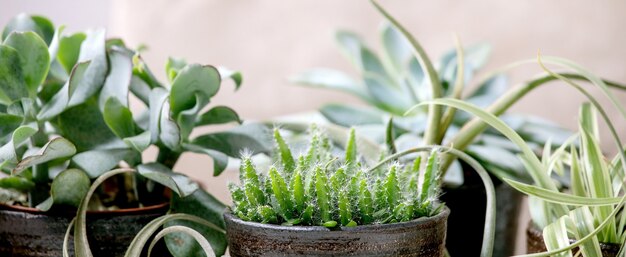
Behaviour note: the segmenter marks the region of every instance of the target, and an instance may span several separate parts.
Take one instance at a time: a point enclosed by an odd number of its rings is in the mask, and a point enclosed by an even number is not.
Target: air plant
[[[330,141],[323,131],[314,126],[310,129],[310,140],[308,149],[299,155],[294,155],[294,150],[289,147],[281,135],[278,129],[274,129],[276,163],[265,170],[258,169],[249,157],[243,157],[240,174],[240,185],[231,184],[230,188],[233,199],[232,212],[243,220],[266,223],[290,225],[322,225],[327,227],[393,223],[407,221],[436,214],[443,205],[438,202],[440,182],[439,161],[439,153],[435,150],[422,162],[421,155],[407,165],[395,163],[368,171],[361,163],[357,148],[354,129],[350,130],[349,140],[346,144],[345,155],[340,159],[331,154],[333,149]]]

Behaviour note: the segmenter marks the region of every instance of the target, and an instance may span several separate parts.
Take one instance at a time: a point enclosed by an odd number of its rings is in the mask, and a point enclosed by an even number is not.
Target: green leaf
[[[387,122],[386,131],[385,142],[387,146],[387,148],[391,154],[395,154],[397,152],[397,148],[395,142],[394,131],[393,118],[390,118],[388,124]]]
[[[23,121],[23,117],[12,115],[10,114],[0,113],[0,138],[10,134],[20,126]]]
[[[176,120],[176,123],[180,129],[180,136],[182,140],[186,140],[189,136],[195,127],[198,114],[201,111],[202,107],[200,104],[201,102],[201,98],[197,93],[195,96],[195,103],[194,107],[183,111],[180,113]]]
[[[321,68],[316,68],[296,75],[290,78],[291,82],[307,86],[319,88],[323,88],[342,91],[356,96],[369,103],[372,103],[372,99],[364,86],[355,81],[346,74],[336,70]]]
[[[216,106],[199,116],[195,124],[197,126],[210,125],[219,124],[223,124],[231,122],[236,122],[240,124],[242,123],[242,121],[237,113],[232,109],[228,107],[224,106]]]
[[[76,152],[76,148],[71,142],[66,139],[61,137],[58,137],[51,140],[45,145],[42,148],[39,153],[25,157],[24,159],[17,164],[12,173],[19,174],[24,170],[35,165],[47,162],[56,159],[68,157],[74,155]]]
[[[9,162],[17,163],[21,158],[16,150],[27,143],[29,138],[37,133],[38,129],[36,123],[28,123],[30,124],[23,125],[13,130],[12,134],[9,141],[4,145],[0,147],[0,167]]]
[[[149,123],[149,129],[151,138],[150,142],[155,144],[158,140],[160,135],[160,127],[161,115],[163,107],[168,96],[168,91],[162,88],[158,87],[151,90],[149,97],[149,108],[150,112]]]
[[[177,117],[178,114],[183,111],[191,108],[198,104],[200,108],[204,107],[217,92],[220,86],[220,78],[218,70],[211,66],[203,66],[195,64],[187,66],[181,70],[172,84],[170,94],[170,103],[172,112],[172,116]],[[200,96],[200,102],[198,103],[194,102],[194,95]]]
[[[117,167],[120,162],[124,160],[131,160],[140,158],[137,152],[130,149],[109,149],[105,150],[92,150],[76,154],[72,158],[72,164],[86,172],[90,178],[96,178],[105,172]]]
[[[184,68],[187,64],[187,63],[184,59],[180,59],[169,57],[166,63],[165,68],[168,80],[170,81],[170,83],[174,81],[178,74],[180,70]]]
[[[222,214],[226,210],[227,206],[222,203],[213,196],[202,189],[199,189],[192,194],[186,197],[173,196],[171,203],[170,209],[172,213],[182,213],[197,216],[223,229],[225,228]],[[170,221],[164,226],[180,225],[184,225],[192,228],[201,233],[211,244],[215,252],[218,256],[222,256],[226,250],[227,242],[224,233],[197,223],[186,221]],[[170,235],[165,238],[168,248],[173,255],[178,257],[195,256],[202,256],[199,254],[201,251],[200,246],[194,242],[191,238],[181,235]]]
[[[161,110],[161,114],[159,124],[160,129],[159,138],[164,145],[171,149],[175,151],[179,151],[183,138],[181,132],[181,128],[173,119],[170,115],[171,113],[170,109],[170,105],[167,101],[164,102]]]
[[[23,13],[21,13],[9,21],[5,27],[2,33],[2,39],[4,40],[13,32],[20,32],[31,31],[36,33],[44,40],[46,44],[49,44],[51,41],[55,31],[54,26],[51,21],[44,17],[40,16],[33,16]]]
[[[132,52],[115,47],[108,51],[109,62],[111,67],[99,95],[99,106],[101,110],[104,110],[106,102],[111,98],[115,98],[122,106],[129,107],[128,97],[132,74]]]
[[[238,158],[244,149],[252,152],[253,153],[268,153],[272,150],[271,143],[271,133],[267,127],[260,124],[251,124],[247,125],[243,125],[226,131],[207,134],[199,136],[190,143],[203,147],[203,148],[215,150],[223,153],[229,156]]]
[[[126,145],[133,148],[138,152],[142,152],[148,148],[151,145],[150,140],[150,135],[151,135],[150,131],[146,131],[142,133],[132,137],[124,138],[123,140]]]
[[[348,127],[371,124],[381,124],[383,119],[383,113],[377,110],[365,107],[342,105],[344,104],[329,104],[324,106],[320,109],[320,113],[328,120],[333,123],[341,126]]]
[[[80,52],[80,47],[83,42],[86,38],[86,34],[80,32],[70,35],[72,36],[62,36],[59,41],[59,46],[56,58],[63,67],[68,74],[70,73],[78,61],[79,56]]]
[[[121,141],[111,130],[106,123],[104,118],[98,106],[97,99],[94,97],[80,105],[69,108],[59,115],[57,119],[53,121],[57,129],[59,134],[71,141],[80,152],[117,143],[121,146]]]
[[[100,90],[104,83],[108,70],[108,66],[105,45],[105,29],[97,29],[99,30],[88,31],[86,39],[82,43],[78,62],[90,61],[90,64],[85,71],[82,79],[78,83],[74,84],[70,83],[68,91],[70,96],[68,106],[75,106],[83,103]]]
[[[47,45],[35,32],[14,32],[7,37],[3,44],[16,49],[20,57],[20,63],[24,80],[29,92],[29,96],[34,97],[40,84],[42,84],[47,74],[50,67],[50,58]]]
[[[401,74],[408,67],[409,61],[413,56],[411,46],[407,39],[396,29],[389,23],[385,22],[382,27],[381,32],[382,43],[384,51],[389,62],[397,73],[395,74]]]
[[[540,187],[519,182],[505,178],[504,181],[510,185],[517,190],[527,195],[536,197],[545,201],[566,205],[577,206],[603,206],[619,204],[621,197],[600,198],[594,197],[589,197],[579,196],[558,192],[551,191]]]
[[[374,104],[379,108],[383,110],[400,116],[414,104],[410,97],[404,92],[397,88],[390,86],[380,79],[372,76],[368,76],[363,79],[366,85],[369,93],[374,100]]]
[[[15,176],[12,176],[8,177],[0,178],[0,188],[11,189],[12,189],[23,191],[27,191],[32,189],[35,187],[35,183],[28,179],[23,177]]]
[[[566,216],[559,219],[555,222],[549,225],[543,229],[543,236],[546,247],[549,251],[569,246],[570,245],[569,238],[567,234],[567,228],[565,223],[568,217]],[[572,257],[572,251],[566,251],[552,256],[561,257]]]
[[[7,105],[14,101],[23,97],[28,97],[28,92],[24,78],[21,61],[17,50],[9,46],[3,45],[0,44],[0,103]]]
[[[70,169],[63,171],[56,176],[52,182],[50,191],[54,204],[75,206],[77,207],[88,192],[91,182],[86,173],[78,169]]]
[[[197,153],[209,155],[213,160],[213,176],[218,176],[227,168],[228,164],[228,156],[221,152],[209,149],[204,148],[200,146],[192,144],[183,144],[183,149]]]
[[[115,97],[110,97],[106,102],[103,111],[103,117],[106,124],[117,137],[122,138],[132,137],[135,136],[135,125],[131,111]]]
[[[174,172],[165,166],[159,163],[150,163],[146,164],[142,164],[137,167],[138,172],[143,176],[147,178],[165,186],[169,188],[177,194],[183,197],[193,194],[199,187],[197,183],[193,182],[192,180],[185,176],[179,173]]]
[[[75,65],[71,72],[69,80],[65,83],[61,89],[46,103],[42,107],[37,116],[37,120],[49,120],[62,113],[68,106],[70,96],[71,98],[69,88],[71,87],[75,87],[82,81],[85,76],[87,70],[91,63],[90,61],[85,61],[87,62],[82,62]]]
[[[229,78],[232,79],[235,84],[235,90],[238,90],[242,84],[243,78],[242,74],[238,71],[234,71],[224,67],[217,67],[218,70],[222,81]]]

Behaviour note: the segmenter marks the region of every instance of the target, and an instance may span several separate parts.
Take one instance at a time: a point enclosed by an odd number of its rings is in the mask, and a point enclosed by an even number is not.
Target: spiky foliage
[[[420,157],[407,165],[396,163],[391,164],[385,168],[368,173],[359,160],[354,129],[351,129],[344,156],[340,157],[332,155],[332,145],[323,131],[314,126],[310,130],[310,140],[308,149],[302,154],[294,158],[294,151],[285,143],[278,129],[273,130],[276,145],[275,156],[276,163],[268,168],[267,172],[257,169],[250,158],[244,157],[241,167],[240,185],[231,184],[230,189],[234,203],[232,210],[238,217],[244,220],[257,222],[290,225],[321,225],[329,227],[401,222],[436,214],[438,210],[436,204],[439,193],[439,163],[438,156],[434,151],[428,158],[427,162],[422,166]]]

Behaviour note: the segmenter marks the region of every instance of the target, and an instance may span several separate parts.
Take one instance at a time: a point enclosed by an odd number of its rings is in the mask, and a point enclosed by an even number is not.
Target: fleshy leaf
[[[68,157],[74,155],[76,152],[76,148],[71,142],[66,139],[61,137],[58,137],[51,140],[45,145],[42,148],[38,154],[33,155],[26,157],[21,161],[17,164],[12,173],[20,174],[19,173],[27,168],[31,167],[35,165],[47,162],[55,159]]]
[[[148,178],[171,189],[177,194],[183,197],[193,194],[198,188],[198,184],[192,181],[187,177],[179,173],[174,172],[165,166],[159,163],[150,163],[146,164],[142,164],[137,167],[138,172],[143,176]]]
[[[218,151],[232,157],[239,157],[241,153],[244,149],[256,153],[268,153],[272,150],[271,143],[272,142],[269,129],[265,126],[258,124],[250,124],[237,127],[226,131],[206,134],[193,139],[192,143],[201,147]]]
[[[40,84],[42,84],[47,74],[50,67],[50,58],[47,45],[35,32],[12,32],[6,39],[3,44],[15,48],[20,57],[21,68],[24,80],[29,92],[29,96],[34,97]]]

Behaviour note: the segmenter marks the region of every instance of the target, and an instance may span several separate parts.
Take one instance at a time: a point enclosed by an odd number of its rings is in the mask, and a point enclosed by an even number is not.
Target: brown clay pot
[[[0,205],[0,256],[34,256],[38,257],[49,256],[62,256],[62,250],[65,233],[71,220],[75,216],[75,212],[59,212],[53,213],[40,211],[36,209],[23,207]],[[87,219],[88,240],[94,256],[105,256],[110,257],[123,256],[129,244],[139,231],[147,224],[154,219],[165,214],[169,208],[168,203],[143,208],[127,209],[112,211],[88,212]],[[73,257],[73,236],[70,236],[70,253]],[[164,251],[155,251],[155,253],[168,253]],[[170,255],[157,255],[161,257]]]
[[[547,250],[543,239],[542,232],[534,226],[531,222],[528,226],[526,231],[527,237],[527,253],[536,253],[548,251]],[[620,249],[620,245],[614,244],[605,244],[601,243],[600,245],[603,257],[616,257]],[[578,248],[574,248],[572,252],[574,253],[578,252]],[[575,242],[572,239],[571,242]]]
[[[283,226],[244,221],[228,212],[224,214],[229,244],[229,249],[231,257],[250,256],[426,256],[439,257],[444,255],[447,221],[450,211],[445,206],[440,213],[432,217],[422,218],[407,222],[390,224],[366,225],[349,228],[330,229],[319,226]]]

